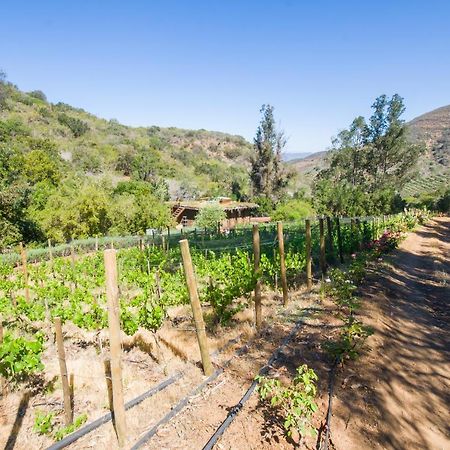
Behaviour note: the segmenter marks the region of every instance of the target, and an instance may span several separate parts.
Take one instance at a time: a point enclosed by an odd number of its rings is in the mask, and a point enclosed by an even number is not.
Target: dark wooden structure
[[[227,218],[221,224],[223,229],[230,229],[241,223],[250,223],[250,219],[258,207],[257,204],[245,202],[238,202],[225,197],[220,197],[220,198],[212,200],[205,199],[196,201],[191,200],[171,202],[172,214],[173,217],[178,224],[182,226],[195,226],[195,218],[201,209],[209,206],[218,205],[223,208]]]

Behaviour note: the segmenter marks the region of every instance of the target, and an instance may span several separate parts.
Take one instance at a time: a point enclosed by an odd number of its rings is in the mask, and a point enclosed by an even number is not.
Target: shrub
[[[70,116],[64,113],[60,113],[58,116],[58,121],[63,125],[67,126],[71,131],[75,137],[79,137],[85,134],[89,129],[88,124],[81,120]]]
[[[30,374],[42,370],[44,367],[41,361],[41,356],[43,349],[43,335],[38,333],[35,340],[27,340],[22,337],[14,338],[11,334],[6,333],[0,346],[0,374],[5,378],[16,381],[20,381]]]
[[[204,228],[213,228],[217,227],[218,222],[220,222],[226,218],[226,214],[221,206],[217,204],[211,204],[213,205],[202,208],[196,217],[195,223],[197,227]]]
[[[315,213],[311,205],[308,201],[301,199],[294,199],[278,206],[271,216],[272,220],[276,220],[291,221],[303,219],[311,216]]]
[[[34,90],[30,92],[29,91],[28,95],[34,98],[41,100],[45,102],[47,101],[47,98],[45,94],[40,90]]]
[[[259,383],[258,390],[261,400],[264,401],[270,400],[270,405],[278,409],[281,413],[284,419],[284,428],[288,436],[292,436],[293,431],[297,430],[301,436],[316,434],[316,430],[311,426],[311,417],[317,410],[317,406],[314,400],[317,392],[316,383],[318,378],[315,372],[306,365],[303,365],[297,368],[297,373],[290,386],[283,386],[279,380],[257,375],[256,379]]]

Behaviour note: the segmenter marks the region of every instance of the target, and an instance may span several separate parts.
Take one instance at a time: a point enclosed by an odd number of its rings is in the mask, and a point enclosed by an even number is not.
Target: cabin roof
[[[167,202],[173,207],[182,207],[186,209],[199,210],[211,206],[218,206],[222,207],[225,211],[228,210],[257,209],[259,205],[249,202],[241,202],[229,200],[225,201],[221,199],[215,199],[213,200],[187,200],[175,201]]]

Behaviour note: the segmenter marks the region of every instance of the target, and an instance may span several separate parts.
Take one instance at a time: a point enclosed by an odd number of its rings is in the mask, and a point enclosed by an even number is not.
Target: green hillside
[[[408,123],[409,136],[411,141],[425,144],[426,150],[425,154],[420,159],[418,166],[417,176],[406,185],[403,190],[403,196],[417,198],[423,194],[434,194],[439,191],[445,190],[450,183],[450,106],[445,106],[424,114],[414,119]]]
[[[92,176],[108,175],[115,180],[126,179],[132,175],[133,161],[140,152],[152,159],[154,168],[150,176],[154,179],[161,179],[168,182],[171,196],[184,195],[226,195],[231,194],[233,182],[238,182],[245,191],[246,167],[251,145],[242,137],[219,132],[200,130],[188,130],[171,127],[163,128],[157,126],[134,128],[123,125],[114,120],[103,120],[83,110],[63,103],[51,104],[39,93],[24,93],[9,84],[8,94],[0,113],[0,121],[18,124],[34,138],[47,139],[56,145],[57,151],[66,162],[69,169],[82,172]]]
[[[101,119],[81,109],[62,103],[53,104],[47,101],[44,93],[37,91],[26,93],[4,79],[0,74],[0,225],[3,231],[0,241],[0,248],[16,244],[19,240],[40,241],[49,238],[60,243],[72,238],[111,234],[143,233],[148,226],[161,227],[171,224],[171,212],[165,201],[170,199],[226,195],[241,199],[246,197],[249,191],[248,162],[252,146],[242,137],[211,131],[156,127],[127,127],[114,120]]]

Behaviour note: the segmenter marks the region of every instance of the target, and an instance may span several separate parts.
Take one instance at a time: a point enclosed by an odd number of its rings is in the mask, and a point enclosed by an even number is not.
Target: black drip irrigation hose
[[[71,444],[80,438],[113,419],[113,413],[109,412],[103,416],[71,434],[47,448],[47,450],[57,450],[62,449]],[[135,406],[160,391],[164,389],[178,380],[182,377],[182,372],[177,372],[176,374],[154,387],[126,403],[124,408],[127,410]]]
[[[330,370],[329,381],[328,393],[329,397],[328,408],[327,412],[326,425],[325,424],[326,429],[325,438],[323,447],[319,446],[320,450],[328,450],[330,435],[331,422],[332,412],[332,401],[334,389],[334,380],[335,370],[339,362],[339,358],[336,358]]]
[[[235,351],[235,354],[223,364],[221,368],[218,369],[210,376],[194,389],[174,406],[169,413],[168,413],[156,424],[137,441],[131,449],[131,450],[135,450],[141,447],[154,436],[159,428],[167,423],[186,406],[191,398],[199,394],[207,385],[213,381],[224,372],[224,368],[227,367],[235,356],[239,356],[247,350],[249,346],[249,342]],[[218,351],[214,352],[216,354],[223,351],[234,343],[238,342],[241,336],[231,340]]]
[[[202,450],[211,450],[232,422],[252,394],[258,384],[256,380],[254,380],[237,405],[231,409],[226,418],[211,437]],[[272,365],[278,358],[282,349],[289,343],[298,331],[300,327],[304,322],[304,318],[301,318],[296,324],[289,334],[282,342],[272,355],[267,364],[260,369],[259,375],[263,375]]]
[[[140,448],[150,439],[154,436],[160,427],[168,422],[186,406],[192,397],[199,394],[206,386],[217,378],[224,371],[223,367],[217,370],[210,376],[193,390],[185,397],[176,404],[169,413],[168,413],[157,423],[136,442],[131,448],[131,450],[135,450]]]

